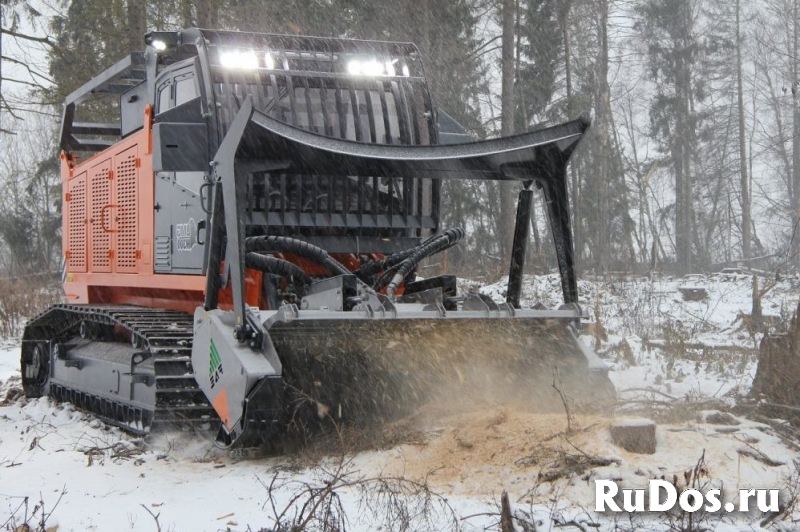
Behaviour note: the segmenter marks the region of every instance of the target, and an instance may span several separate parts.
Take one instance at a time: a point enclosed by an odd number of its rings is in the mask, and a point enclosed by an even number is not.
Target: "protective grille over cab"
[[[202,31],[206,38],[214,93],[222,133],[226,132],[245,98],[252,97],[255,109],[283,122],[321,135],[359,142],[385,144],[437,144],[437,130],[432,125],[435,117],[418,51],[413,44]],[[369,176],[293,175],[277,172],[253,172],[248,183],[248,213],[252,232],[314,236],[418,237],[438,228],[439,181],[421,176]]]

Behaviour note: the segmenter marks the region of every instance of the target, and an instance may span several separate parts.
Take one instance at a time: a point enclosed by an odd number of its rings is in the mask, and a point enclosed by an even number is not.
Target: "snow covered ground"
[[[691,279],[690,284],[704,287],[708,296],[700,301],[685,301],[678,289],[688,283],[683,279],[663,279],[609,280],[601,282],[580,281],[579,285],[580,303],[592,321],[600,323],[607,333],[598,351],[613,367],[611,378],[619,390],[650,388],[672,396],[696,395],[722,397],[731,392],[746,392],[755,374],[757,349],[763,334],[749,334],[743,316],[749,316],[752,308],[752,275],[713,274]],[[761,303],[765,321],[776,324],[777,331],[786,325],[796,309],[800,298],[800,278],[792,277],[778,281],[759,279],[759,291],[768,288]],[[549,308],[557,307],[561,300],[560,281],[556,274],[528,278],[523,288],[523,307],[540,302]],[[497,283],[484,287],[479,290],[499,301],[504,300],[506,282],[505,278]],[[583,336],[587,344],[594,345],[594,337]]]
[[[705,457],[702,485],[723,485],[726,493],[741,487],[787,487],[800,482],[794,461],[800,458],[769,425],[740,418],[723,425],[706,422],[704,408],[723,407],[748,388],[756,369],[755,347],[761,335],[750,336],[740,314],[750,314],[752,281],[749,276],[714,276],[698,280],[709,293],[705,301],[684,301],[678,291],[684,280],[624,280],[581,282],[582,303],[595,323],[582,338],[589,344],[598,342],[599,351],[612,367],[611,378],[630,408],[655,397],[673,405],[672,416],[658,425],[656,454],[634,455],[613,445],[608,432],[609,418],[577,416],[577,430],[565,435],[566,416],[531,412],[526,405],[477,405],[471,413],[429,412],[418,420],[420,438],[394,448],[359,453],[345,458],[329,457],[311,465],[307,457],[237,459],[214,448],[210,443],[185,435],[164,436],[147,442],[107,426],[68,405],[13,397],[19,387],[19,349],[17,341],[0,342],[0,530],[13,530],[24,522],[39,524],[45,512],[47,526],[57,525],[60,532],[94,530],[254,531],[275,525],[275,514],[289,507],[289,518],[310,498],[309,488],[333,487],[347,516],[347,530],[399,530],[407,516],[417,516],[410,529],[497,529],[499,495],[506,489],[519,518],[539,523],[537,530],[551,530],[572,520],[588,529],[634,529],[627,517],[594,514],[594,479],[619,479],[623,487],[644,487],[649,478],[677,479],[678,485],[685,483],[685,473]],[[762,308],[778,322],[792,314],[800,297],[800,280],[782,280],[763,297]],[[560,300],[557,276],[526,278],[524,301],[554,307]],[[716,530],[759,530],[760,515],[729,514],[709,525]],[[649,516],[638,522],[640,529],[668,529],[679,517]],[[505,286],[503,281],[480,290],[501,300]],[[785,530],[792,530],[791,516],[778,519]],[[428,513],[418,511],[425,502],[432,503]],[[608,465],[586,463],[589,456]]]

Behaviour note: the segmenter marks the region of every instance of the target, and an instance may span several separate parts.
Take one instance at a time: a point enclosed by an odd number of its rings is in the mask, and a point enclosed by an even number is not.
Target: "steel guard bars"
[[[237,327],[246,325],[244,294],[244,219],[239,214],[239,206],[244,204],[247,173],[255,171],[279,171],[296,174],[313,174],[396,177],[408,175],[423,178],[536,182],[543,191],[553,236],[565,303],[577,305],[578,298],[568,200],[566,168],[572,154],[590,125],[588,114],[584,113],[576,120],[539,130],[496,139],[456,145],[389,145],[360,143],[323,136],[290,126],[254,110],[249,96],[243,103],[212,163],[216,180],[221,186],[224,217],[216,209],[212,216],[210,250],[222,250],[215,240],[221,238],[223,225],[227,235],[226,268],[230,271]],[[520,286],[524,254],[512,254],[511,287]],[[208,287],[219,284],[210,277],[218,274],[222,256],[219,251],[210,257]],[[530,210],[523,204],[517,215],[517,233],[523,229],[518,224],[529,224]],[[206,309],[217,308],[216,291],[206,294]]]

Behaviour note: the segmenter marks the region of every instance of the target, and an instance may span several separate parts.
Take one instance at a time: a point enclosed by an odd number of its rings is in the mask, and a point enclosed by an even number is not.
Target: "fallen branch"
[[[589,527],[596,529],[600,529],[600,524],[592,522],[593,523],[581,523],[577,521],[573,520],[563,520],[555,516],[553,520],[555,528],[573,527],[578,529],[582,532],[589,532]]]
[[[157,529],[157,532],[161,532],[161,526],[159,520],[160,513],[156,514],[153,513],[146,505],[142,504],[139,504],[152,516],[155,521]]]
[[[738,454],[752,458],[770,467],[775,467],[785,465],[785,462],[778,461],[771,458],[761,451],[752,445],[737,438],[737,440],[742,441],[746,446],[736,450]]]
[[[652,388],[627,388],[619,391],[620,393],[633,392],[640,392],[649,393],[662,396],[672,401],[676,401],[682,399],[668,394],[656,389]]]
[[[796,451],[800,451],[800,432],[790,425],[788,422],[775,420],[759,414],[753,413],[749,416],[749,418],[760,423],[767,425],[773,430],[772,434],[778,437],[785,444]]]
[[[619,462],[619,459],[605,458],[591,455],[576,446],[567,439],[566,442],[576,450],[579,454],[571,454],[561,449],[561,457],[549,465],[551,470],[539,472],[537,480],[547,482],[551,482],[568,476],[574,474],[580,474],[588,469],[596,467],[605,467]]]

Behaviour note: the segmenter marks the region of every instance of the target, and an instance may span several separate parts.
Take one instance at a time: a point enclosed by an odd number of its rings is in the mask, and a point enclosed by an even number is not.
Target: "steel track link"
[[[82,322],[104,326],[121,327],[131,335],[131,345],[141,349],[144,355],[142,361],[152,359],[154,372],[155,404],[144,407],[127,403],[123,398],[112,400],[59,384],[51,384],[47,389],[49,395],[60,401],[70,401],[79,407],[90,411],[105,421],[135,433],[142,434],[172,430],[198,430],[202,432],[215,431],[221,421],[196,383],[191,362],[193,331],[192,316],[178,311],[122,306],[59,304],[52,307],[33,320],[28,326],[23,342],[23,367],[26,362],[26,345],[47,343],[52,346],[76,338]]]

